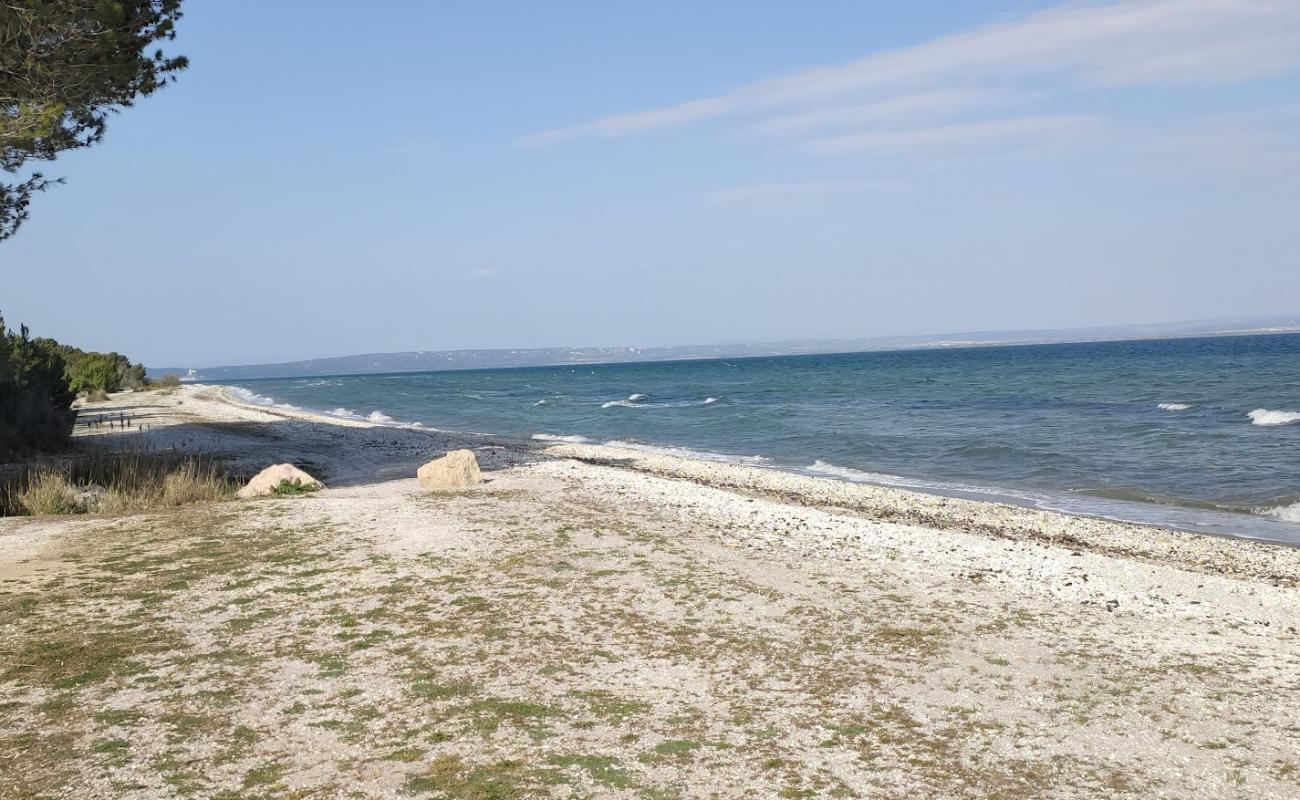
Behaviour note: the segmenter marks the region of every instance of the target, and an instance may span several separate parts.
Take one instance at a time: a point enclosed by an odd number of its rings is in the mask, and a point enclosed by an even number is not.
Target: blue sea
[[[1203,338],[918,350],[825,355],[254,380],[233,383],[250,399],[391,424],[494,433],[528,439],[615,442],[846,480],[892,485],[1197,531],[1300,543],[1300,333]]]

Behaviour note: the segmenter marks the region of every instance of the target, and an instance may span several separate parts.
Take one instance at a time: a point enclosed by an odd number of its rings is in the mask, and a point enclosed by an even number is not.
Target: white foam
[[[1259,426],[1272,426],[1285,425],[1300,422],[1300,412],[1262,409],[1250,411],[1248,416],[1253,424]]]
[[[1191,404],[1179,403],[1161,403],[1156,406],[1160,410],[1172,412],[1183,411],[1192,408]]]
[[[373,410],[366,418],[367,421],[379,424],[386,424],[395,422],[395,419],[379,410]]]
[[[635,393],[628,396],[627,401],[631,402],[635,402],[646,399],[648,396],[645,394],[639,393]]]
[[[278,402],[271,398],[256,393],[242,387],[232,386],[226,386],[226,390],[237,398],[244,402],[265,407],[278,408],[286,410],[296,411],[301,410],[296,406],[290,404]]]
[[[809,473],[827,476],[850,481],[933,492],[958,491],[983,495],[998,495],[1036,502],[1038,498],[1028,493],[1013,493],[980,486],[951,482],[917,480],[891,474],[871,472],[837,465],[818,460],[805,469]]]
[[[1300,523],[1300,503],[1296,503],[1288,506],[1280,506],[1272,508],[1261,509],[1259,513],[1284,522],[1293,523]]]
[[[655,403],[646,403],[629,399],[609,401],[601,405],[602,410],[615,407],[643,409],[682,408],[688,407],[708,405],[718,402],[719,398],[715,397],[708,397],[700,401],[682,401]]]
[[[709,451],[701,451],[677,447],[652,445],[623,440],[613,440],[605,442],[607,446],[675,457],[751,465],[761,465],[770,463],[771,459],[759,455],[749,456],[739,456],[723,454]]]
[[[880,474],[841,466],[818,460],[807,468],[809,471],[847,480],[860,482],[883,483],[894,485],[916,485],[895,476]]]
[[[532,404],[534,408],[535,407],[550,405],[550,403],[545,399],[541,399]]]
[[[589,443],[592,441],[586,437],[578,435],[564,435],[539,433],[531,435],[532,440],[571,443]]]

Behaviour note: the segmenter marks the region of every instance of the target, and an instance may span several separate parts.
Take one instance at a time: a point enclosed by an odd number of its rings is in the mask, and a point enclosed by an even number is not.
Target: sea
[[[386,425],[487,433],[534,440],[608,443],[856,482],[885,485],[1208,533],[1300,544],[1300,333],[1150,340],[906,350],[902,351],[248,380],[229,383],[249,402],[296,407]]]

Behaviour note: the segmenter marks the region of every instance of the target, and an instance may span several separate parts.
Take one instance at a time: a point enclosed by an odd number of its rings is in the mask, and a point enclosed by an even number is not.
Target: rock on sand
[[[445,456],[426,463],[417,470],[417,477],[422,488],[433,489],[458,488],[480,483],[482,479],[475,455],[471,450],[461,449],[448,452]]]
[[[282,463],[267,468],[261,471],[236,493],[239,498],[246,498],[269,495],[273,494],[275,489],[284,481],[297,482],[306,487],[323,488],[323,484],[318,480],[292,464]]]

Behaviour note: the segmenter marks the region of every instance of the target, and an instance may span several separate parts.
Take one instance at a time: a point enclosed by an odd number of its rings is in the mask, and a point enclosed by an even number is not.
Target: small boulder
[[[72,504],[79,513],[92,513],[96,511],[103,499],[107,494],[107,490],[101,485],[92,483],[71,492],[70,497]]]
[[[449,452],[444,456],[426,463],[417,470],[417,477],[422,488],[432,490],[464,487],[480,483],[482,479],[475,455],[471,450],[463,449]]]
[[[283,463],[266,468],[255,476],[242,488],[237,493],[238,498],[247,498],[261,496],[268,496],[274,494],[276,489],[283,481],[296,482],[302,486],[317,489],[324,488],[322,483],[302,470],[288,463]]]

